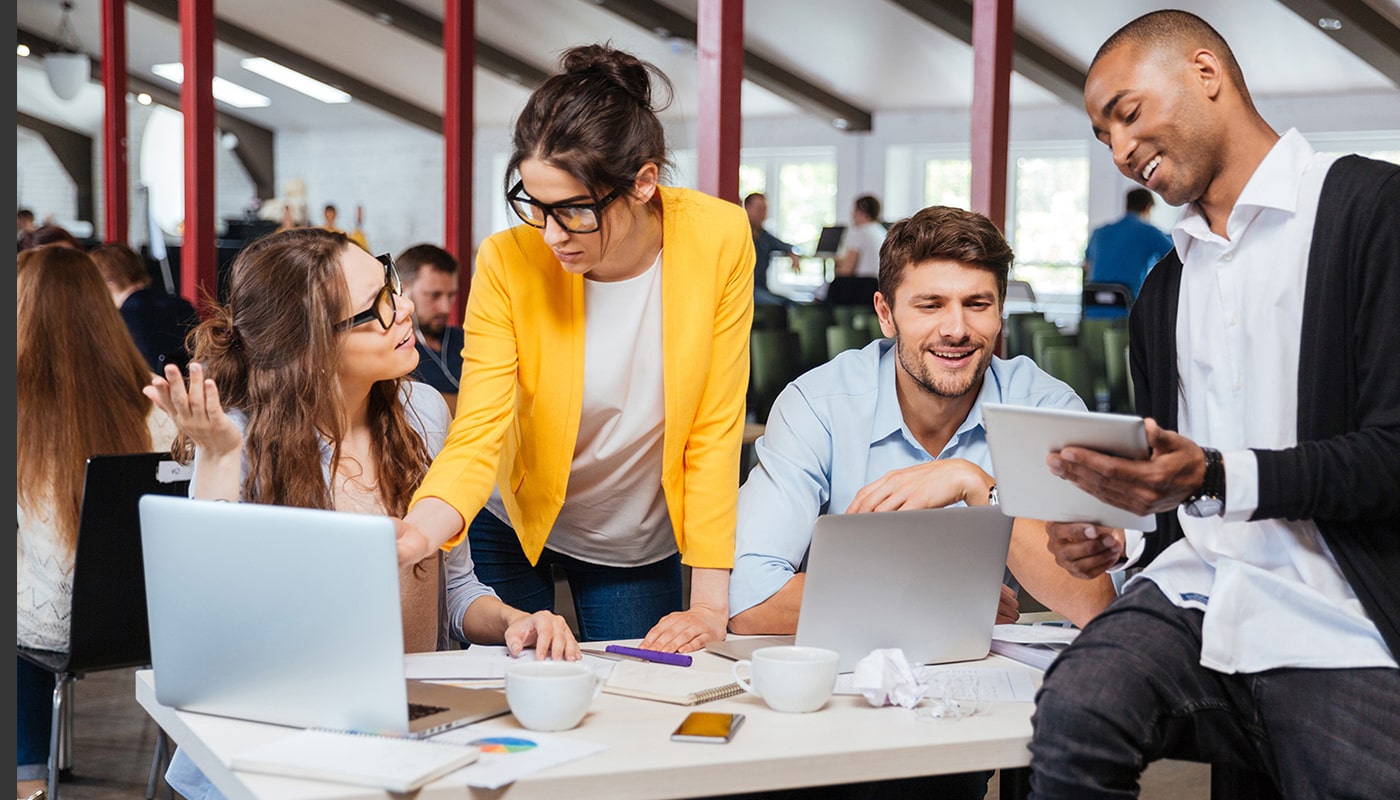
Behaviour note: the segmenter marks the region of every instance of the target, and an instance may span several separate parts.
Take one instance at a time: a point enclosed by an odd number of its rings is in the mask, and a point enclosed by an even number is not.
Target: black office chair
[[[825,301],[831,306],[858,306],[868,308],[873,308],[873,297],[878,288],[878,278],[861,276],[841,276],[833,279],[829,285]]]
[[[1085,282],[1082,291],[1082,312],[1084,317],[1103,316],[1126,316],[1133,302],[1132,293],[1128,286],[1116,283]]]
[[[71,772],[73,683],[88,673],[150,664],[150,650],[138,504],[144,494],[188,495],[189,480],[167,452],[93,456],[87,463],[72,583],[69,649],[64,653],[17,647],[17,656],[55,675],[49,762],[48,798],[58,800],[59,773]],[[160,732],[146,798],[152,798],[168,751],[168,739]]]

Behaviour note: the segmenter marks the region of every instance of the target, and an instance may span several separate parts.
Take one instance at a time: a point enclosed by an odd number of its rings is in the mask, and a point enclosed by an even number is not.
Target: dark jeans
[[[720,800],[984,800],[992,771],[875,781],[725,796]]]
[[[1288,798],[1400,798],[1400,669],[1278,669],[1252,674],[1224,674],[1199,666],[1203,613],[1174,606],[1150,580],[1136,583],[1084,629],[1074,644],[1048,669],[1033,718],[1031,787],[1034,798],[1136,798],[1140,774],[1149,762],[1166,757],[1227,765],[1266,774]]]
[[[632,567],[616,567],[593,564],[552,551],[546,547],[536,565],[530,566],[514,530],[483,508],[469,526],[468,537],[477,576],[507,604],[525,611],[554,610],[555,594],[553,568],[560,568],[568,580],[579,624],[581,641],[593,641],[642,638],[664,615],[682,609],[681,557],[677,554],[648,565]]]
[[[47,765],[50,749],[53,694],[55,686],[54,674],[17,657],[17,780],[47,780],[49,773]]]

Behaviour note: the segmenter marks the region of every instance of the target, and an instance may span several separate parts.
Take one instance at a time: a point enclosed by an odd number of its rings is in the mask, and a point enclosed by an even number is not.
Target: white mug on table
[[[580,723],[602,688],[603,679],[587,666],[579,662],[555,661],[524,661],[508,666],[505,675],[505,685],[508,704],[517,721],[525,728],[537,731],[560,731],[572,729]]]
[[[837,678],[839,655],[834,651],[822,648],[797,646],[776,646],[761,648],[754,651],[751,658],[738,661],[731,667],[735,681],[747,691],[762,698],[769,707],[782,712],[804,713],[820,709],[831,696]],[[741,676],[741,671],[747,671],[750,677]]]

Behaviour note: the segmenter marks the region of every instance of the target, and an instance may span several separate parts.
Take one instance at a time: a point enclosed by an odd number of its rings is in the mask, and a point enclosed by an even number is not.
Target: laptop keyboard
[[[445,707],[416,703],[409,703],[409,720],[412,721],[443,712],[448,711],[449,707]]]

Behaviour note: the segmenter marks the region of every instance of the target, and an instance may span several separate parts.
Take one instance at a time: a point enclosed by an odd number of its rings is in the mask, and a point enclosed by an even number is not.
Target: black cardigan
[[[1318,526],[1348,582],[1395,657],[1400,658],[1400,166],[1350,155],[1335,162],[1325,179],[1316,218],[1306,277],[1298,371],[1297,446],[1282,450],[1256,450],[1259,474],[1259,506],[1252,519],[1312,519]],[[1174,249],[1150,272],[1130,316],[1130,362],[1138,413],[1174,431],[1178,425],[1179,381],[1175,335],[1182,264]],[[1147,537],[1144,565],[1182,535],[1175,511],[1158,515],[1158,533]]]

